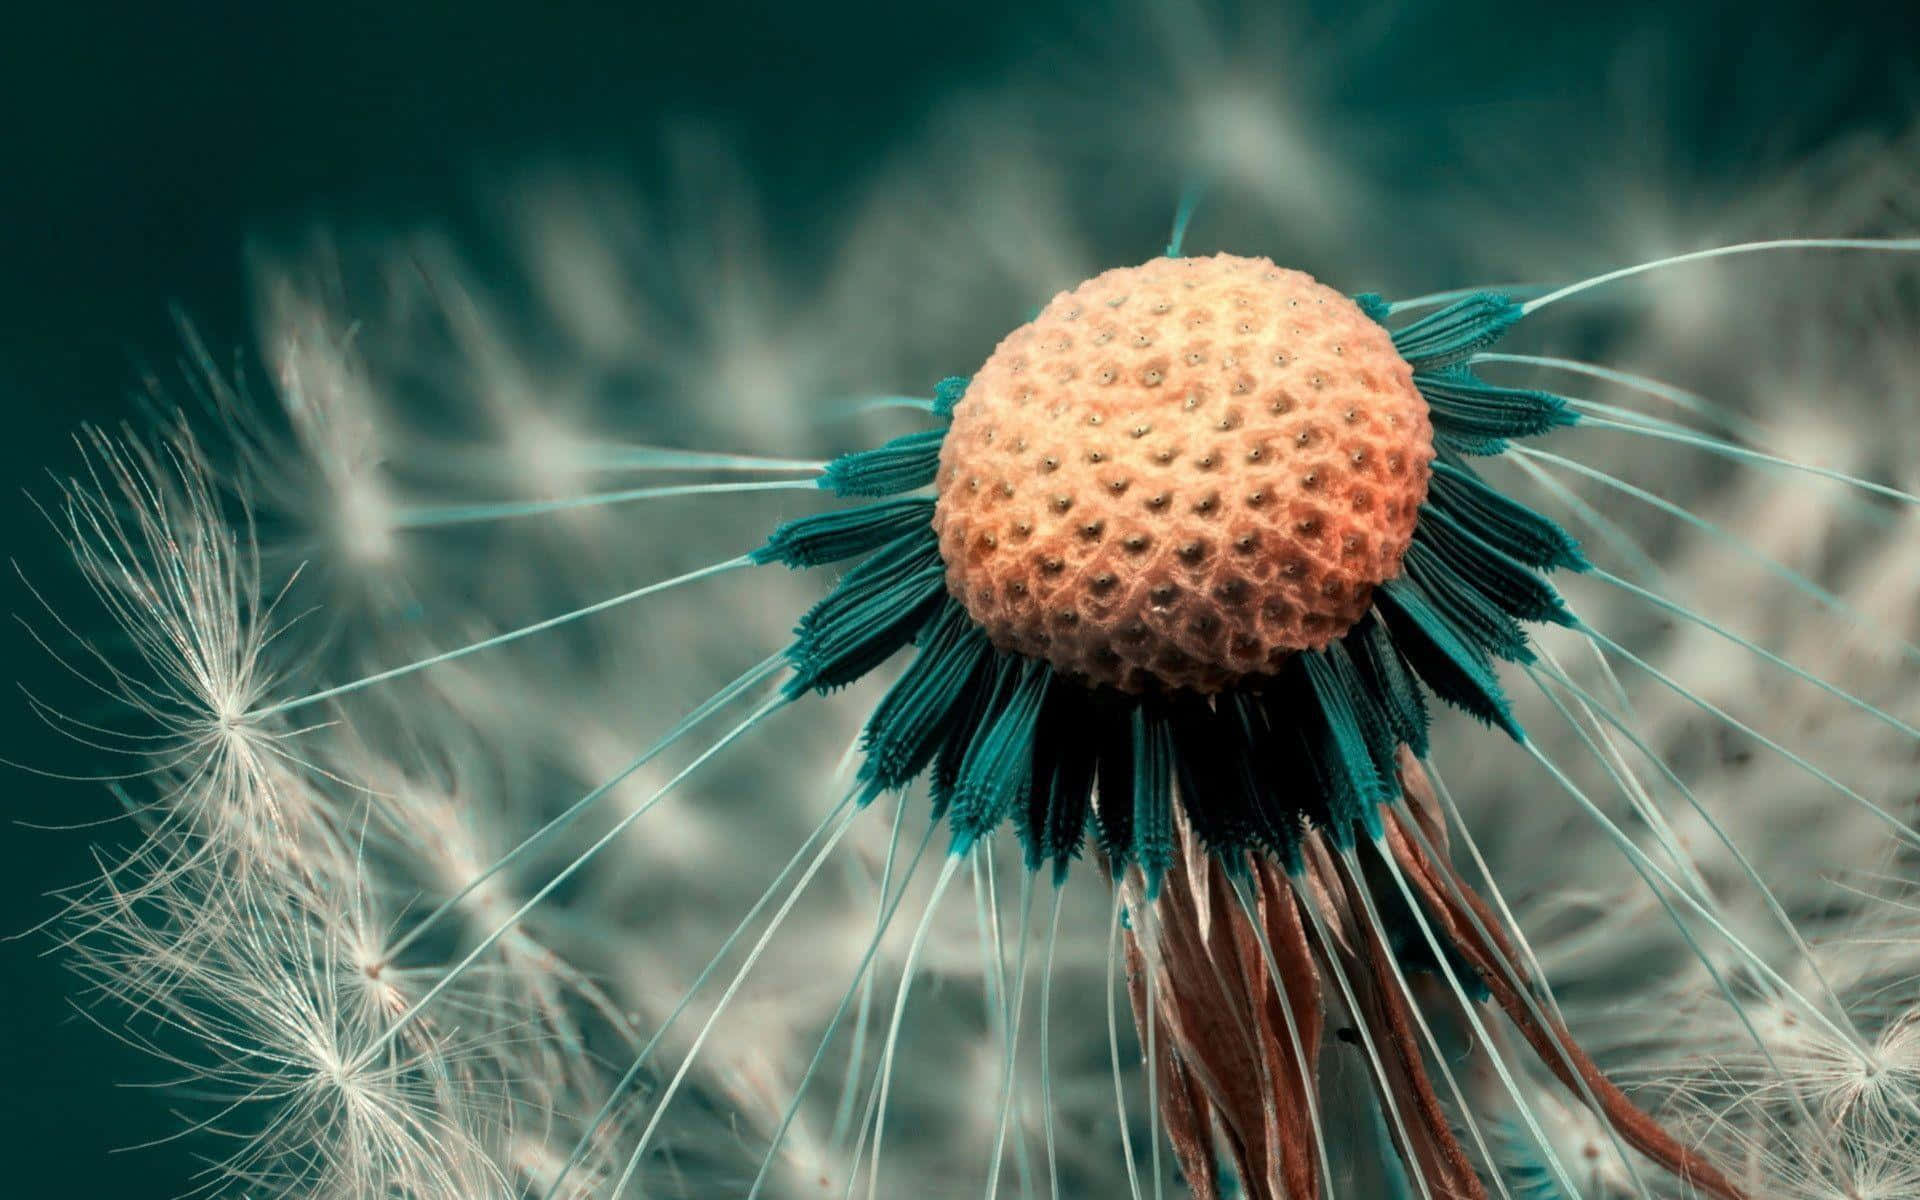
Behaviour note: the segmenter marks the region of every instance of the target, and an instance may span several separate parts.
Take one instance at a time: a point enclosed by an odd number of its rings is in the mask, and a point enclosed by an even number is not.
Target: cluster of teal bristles
[[[1428,692],[1519,739],[1523,736],[1495,674],[1494,661],[1531,662],[1524,622],[1574,623],[1544,571],[1587,567],[1573,539],[1556,524],[1488,486],[1466,461],[1577,420],[1567,401],[1550,393],[1496,386],[1477,378],[1467,360],[1511,328],[1522,310],[1503,295],[1474,294],[1392,332],[1393,341],[1430,406],[1436,453],[1430,489],[1399,577],[1375,589],[1373,611],[1325,649],[1294,654],[1278,672],[1215,696],[1178,692],[1132,695],[1061,677],[1046,662],[996,649],[946,587],[930,496],[945,427],[912,434],[830,463],[821,487],[876,502],[798,519],[781,526],[754,558],[800,568],[861,559],[797,625],[787,692],[829,691],[855,681],[912,643],[918,651],[865,726],[859,774],[862,804],[928,775],[934,811],[950,825],[955,853],[965,852],[1010,819],[1034,871],[1050,863],[1060,880],[1091,832],[1114,874],[1139,866],[1151,896],[1173,862],[1176,797],[1199,840],[1232,871],[1254,850],[1298,872],[1303,835],[1316,828],[1342,848],[1382,832],[1380,808],[1399,798],[1399,747],[1428,751]],[[968,381],[956,377],[938,385],[932,411],[949,418]],[[1358,302],[1383,325],[1390,308],[1374,295]]]

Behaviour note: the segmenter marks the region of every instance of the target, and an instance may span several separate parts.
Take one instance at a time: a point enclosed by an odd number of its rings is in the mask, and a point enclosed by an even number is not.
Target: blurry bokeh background
[[[0,44],[0,476],[35,494],[74,461],[67,435],[78,423],[137,419],[144,377],[173,372],[182,313],[222,358],[253,354],[247,251],[301,244],[314,231],[439,230],[483,261],[526,177],[579,174],[619,183],[605,195],[685,196],[712,146],[753,197],[779,277],[804,279],[851,221],[914,218],[865,212],[867,184],[918,154],[956,169],[991,171],[1000,142],[1078,176],[1076,193],[1112,200],[1067,211],[1081,254],[1102,263],[1139,260],[1159,248],[1180,187],[1163,144],[1204,126],[1137,121],[1159,95],[1186,103],[1217,88],[1227,107],[1297,90],[1311,101],[1300,162],[1324,161],[1370,202],[1418,195],[1404,221],[1382,204],[1374,242],[1324,261],[1376,263],[1384,278],[1336,279],[1344,288],[1444,286],[1455,263],[1500,261],[1483,243],[1512,233],[1516,262],[1556,239],[1576,264],[1591,222],[1614,208],[1676,213],[1676,227],[1710,228],[1728,178],[1863,137],[1914,147],[1920,10],[1890,3],[1313,4],[1240,11],[1147,2],[1116,6],[933,0],[863,9],[837,5],[399,3],[297,7],[250,4],[22,6],[7,14]],[[192,1149],[182,1143],[111,1154],[174,1130],[166,1089],[115,1087],[154,1080],[154,1067],[73,1012],[69,978],[39,936],[0,945],[0,1194],[164,1197],[191,1189]],[[88,834],[9,826],[0,838],[0,933],[23,932],[53,911],[42,893],[89,875]],[[110,815],[102,788],[6,773],[7,815],[43,825],[80,824]],[[17,491],[5,504],[6,551],[56,602],[74,583],[43,523]],[[44,764],[48,734],[19,703],[0,726],[0,757]],[[1274,217],[1274,243],[1230,248],[1312,258],[1313,222]],[[0,639],[0,661],[29,683],[54,669],[22,633]],[[1314,202],[1229,190],[1220,203],[1241,209],[1312,212]],[[27,609],[32,597],[10,577],[8,607]],[[1476,238],[1475,255],[1453,253],[1453,236]],[[1451,226],[1447,195],[1473,218]],[[1011,323],[988,310],[982,331]],[[1145,169],[1125,169],[1131,143]]]

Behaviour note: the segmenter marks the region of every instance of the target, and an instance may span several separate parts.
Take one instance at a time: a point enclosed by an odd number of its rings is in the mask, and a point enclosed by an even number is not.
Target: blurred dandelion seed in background
[[[36,716],[100,756],[138,838],[70,897],[58,932],[103,1025],[167,1062],[207,1156],[203,1193],[291,1197],[984,1196],[1894,1198],[1920,1180],[1920,1010],[1912,920],[1915,617],[1920,566],[1911,430],[1913,222],[1910,175],[1860,187],[1895,200],[1833,236],[1719,242],[1558,281],[1352,297],[1268,257],[1188,254],[1195,199],[1179,204],[1164,257],[1098,272],[1040,216],[945,242],[862,225],[818,296],[787,282],[743,203],[703,242],[697,214],[671,212],[651,241],[631,196],[543,179],[530,189],[525,301],[438,238],[375,254],[370,288],[351,249],[260,260],[270,393],[251,395],[189,329],[190,411],[152,431],[83,434],[85,469],[48,507],[105,619],[54,609],[28,624],[94,706],[28,699]],[[1360,206],[1366,186],[1247,83],[1191,97],[1181,76],[1164,108],[1207,130],[1212,176],[1268,205],[1314,207],[1286,163],[1315,162]],[[915,304],[977,322],[942,279],[984,270],[976,254],[1049,301],[920,395],[865,388],[925,366],[924,311],[873,313],[874,274],[926,268]],[[1758,361],[1804,330],[1826,407],[1730,404],[1666,379],[1678,304],[1690,329],[1745,301],[1757,308],[1730,353]],[[980,212],[1026,212],[1048,173],[985,174]],[[748,188],[697,138],[686,152],[717,205]],[[680,393],[688,420],[650,441],[635,398]],[[1797,274],[1743,289],[1708,279],[1781,260]],[[1646,302],[1643,340],[1588,329]],[[1315,238],[1352,233],[1345,206],[1322,206]],[[1623,341],[1643,357],[1553,352]]]

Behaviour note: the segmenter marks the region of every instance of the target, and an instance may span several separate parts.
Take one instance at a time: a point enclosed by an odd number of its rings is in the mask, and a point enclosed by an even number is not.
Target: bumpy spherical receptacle
[[[941,458],[935,521],[950,588],[998,647],[1045,660],[1071,677],[1132,692],[1178,688],[1212,693],[1275,670],[1296,650],[1324,647],[1365,615],[1375,586],[1397,575],[1427,489],[1433,450],[1427,407],[1385,330],[1342,294],[1265,259],[1223,256],[1163,260],[1107,272],[1053,299],[1036,319],[1007,336],[973,378],[957,407]]]

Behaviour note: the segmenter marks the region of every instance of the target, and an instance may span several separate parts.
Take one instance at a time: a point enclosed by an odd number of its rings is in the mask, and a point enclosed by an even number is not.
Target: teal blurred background
[[[184,312],[218,350],[240,353],[250,344],[242,256],[249,238],[295,238],[313,226],[478,225],[489,180],[529,164],[575,164],[618,173],[643,191],[661,179],[661,128],[686,121],[719,131],[750,166],[777,236],[793,235],[794,263],[838,197],[836,182],[926,131],[925,118],[955,94],[992,90],[1142,9],[937,0],[898,6],[480,3],[14,6],[0,31],[0,410],[8,415],[0,472],[37,496],[74,460],[66,437],[77,424],[134,418],[143,375],[169,373],[179,346],[172,311]],[[1837,0],[1821,4],[1409,4],[1355,32],[1377,42],[1352,90],[1397,114],[1389,169],[1446,172],[1452,165],[1422,148],[1453,112],[1554,110],[1596,95],[1626,47],[1656,45],[1680,77],[1659,101],[1670,147],[1699,175],[1764,145],[1811,148],[1854,130],[1903,130],[1920,111],[1911,49],[1920,38],[1917,6]],[[166,1089],[141,1087],[163,1073],[77,1014],[44,935],[0,943],[0,1196],[164,1197],[193,1189],[191,1142],[111,1153],[174,1131]],[[44,892],[88,877],[90,832],[49,832],[12,824],[0,838],[0,932],[23,932],[54,911]],[[79,824],[111,815],[103,789],[6,772],[7,814],[21,823]],[[18,493],[5,502],[6,551],[55,603],[75,584],[44,524]],[[73,771],[86,766],[15,701],[0,728],[0,757]],[[11,675],[32,684],[54,668],[18,630],[0,642]],[[1345,6],[1309,5],[1314,24],[1338,29]],[[8,580],[10,609],[32,608],[24,585]],[[1129,86],[1128,63],[1107,63],[1110,87]],[[1549,119],[1530,126],[1545,146],[1562,135]],[[1137,230],[1143,252],[1165,231]],[[1503,157],[1524,158],[1525,143],[1499,147]]]

